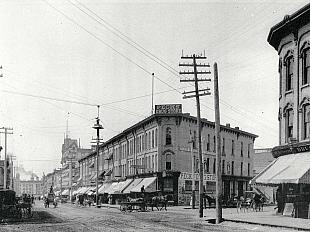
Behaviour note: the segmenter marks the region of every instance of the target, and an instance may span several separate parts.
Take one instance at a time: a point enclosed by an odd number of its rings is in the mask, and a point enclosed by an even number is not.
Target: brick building
[[[128,179],[154,177],[153,189],[165,193],[172,194],[175,202],[188,204],[191,192],[192,168],[192,159],[190,145],[190,138],[195,137],[197,133],[196,118],[185,113],[166,111],[163,113],[156,113],[128,128],[121,133],[110,139],[100,146],[99,163],[99,177],[105,182]],[[221,126],[221,130],[223,183],[224,198],[228,198],[233,194],[242,195],[248,187],[248,182],[253,176],[253,167],[254,141],[257,136],[241,130],[237,127],[233,128],[228,124],[225,126]],[[213,194],[215,190],[215,128],[214,123],[202,118],[202,132],[203,162],[205,178],[204,186],[205,190],[208,194]],[[96,177],[96,153],[93,152],[79,160],[80,174],[84,186],[91,186],[95,183]],[[198,176],[198,166],[197,145],[195,142],[193,152],[195,159],[195,163],[194,168]]]

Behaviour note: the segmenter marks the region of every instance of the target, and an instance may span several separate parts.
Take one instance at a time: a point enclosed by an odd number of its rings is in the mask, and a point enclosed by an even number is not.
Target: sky
[[[101,132],[102,140],[107,140],[130,126],[151,115],[152,72],[154,75],[154,104],[183,104],[183,112],[196,116],[196,104],[194,99],[183,99],[182,91],[193,91],[193,86],[189,83],[180,82],[181,55],[205,54],[207,58],[204,62],[210,64],[211,74],[203,77],[211,78],[210,82],[201,83],[200,88],[210,87],[212,95],[201,97],[201,116],[214,122],[213,69],[214,61],[218,64],[219,80],[221,124],[230,123],[231,127],[236,127],[259,136],[255,141],[255,148],[268,148],[278,145],[278,59],[277,52],[267,43],[267,37],[271,27],[282,20],[286,14],[292,14],[309,2],[300,0],[255,1],[235,0],[176,1],[168,0],[163,1],[61,0],[0,0],[0,63],[2,67],[0,81],[0,127],[13,127],[13,134],[8,136],[8,153],[14,155],[16,164],[41,176],[43,172],[47,173],[60,166],[61,148],[67,128],[69,137],[80,140],[82,147],[89,148],[96,133],[92,128],[97,112],[97,105],[100,105],[100,118],[104,128]],[[0,135],[0,145],[4,146],[4,134]]]

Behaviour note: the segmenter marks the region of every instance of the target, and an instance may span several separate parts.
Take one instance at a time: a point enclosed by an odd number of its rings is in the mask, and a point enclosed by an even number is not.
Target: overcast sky
[[[183,103],[183,111],[196,115],[195,101],[182,98],[181,92],[194,89],[187,83],[180,83],[178,74],[181,55],[199,54],[205,52],[208,63],[218,62],[220,90],[221,124],[230,123],[232,127],[238,126],[243,130],[256,134],[255,148],[272,147],[278,145],[278,123],[277,119],[278,105],[278,60],[277,53],[267,42],[267,36],[271,27],[282,20],[286,14],[291,14],[309,2],[300,0],[264,1],[106,1],[65,0],[58,1],[30,0],[24,1],[0,0],[0,63],[3,67],[0,82],[0,126],[13,127],[14,135],[8,135],[8,152],[15,155],[19,165],[23,165],[26,170],[31,170],[41,176],[43,172],[47,173],[60,166],[61,149],[68,119],[70,138],[81,139],[81,145],[88,149],[95,132],[92,126],[97,115],[96,105],[100,105],[100,116],[105,129],[101,131],[104,141],[151,114],[151,73],[155,73],[155,104]],[[201,98],[201,116],[214,122],[213,97],[213,82],[201,84],[201,88],[210,87],[212,95]],[[4,137],[2,133],[0,143],[4,146]],[[213,69],[209,77],[213,80]],[[67,102],[56,101],[62,99]]]

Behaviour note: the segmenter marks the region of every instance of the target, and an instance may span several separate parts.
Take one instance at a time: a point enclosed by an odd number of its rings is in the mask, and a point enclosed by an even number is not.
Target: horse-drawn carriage
[[[133,198],[127,197],[127,201],[120,202],[120,210],[123,212],[130,212],[135,210],[140,211],[147,211],[147,207],[151,207],[152,212],[155,207],[158,211],[165,209],[163,210],[167,210],[168,199],[167,195],[163,196],[152,196],[143,195],[142,197],[138,198]]]
[[[19,219],[23,217],[25,218],[32,217],[33,215],[32,210],[32,206],[31,201],[28,202],[24,200],[26,199],[16,197],[16,195],[15,191],[11,190],[0,190],[0,217],[1,219],[8,218],[12,218]]]

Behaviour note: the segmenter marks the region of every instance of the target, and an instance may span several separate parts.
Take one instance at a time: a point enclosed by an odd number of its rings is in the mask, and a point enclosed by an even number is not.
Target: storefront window
[[[164,183],[162,184],[164,184],[163,188],[164,186],[164,191],[173,191],[173,179],[167,178],[168,179],[164,179]]]

